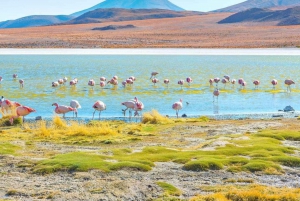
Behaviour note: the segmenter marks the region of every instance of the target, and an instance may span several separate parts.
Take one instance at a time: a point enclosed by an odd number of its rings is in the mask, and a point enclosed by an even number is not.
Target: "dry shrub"
[[[67,126],[67,125],[66,121],[61,119],[59,116],[55,116],[53,119],[53,125],[57,128],[66,128]]]
[[[156,110],[152,110],[151,112],[147,112],[143,114],[142,121],[142,123],[147,124],[147,123],[150,124],[169,124],[174,123],[174,121],[168,118],[163,116]]]

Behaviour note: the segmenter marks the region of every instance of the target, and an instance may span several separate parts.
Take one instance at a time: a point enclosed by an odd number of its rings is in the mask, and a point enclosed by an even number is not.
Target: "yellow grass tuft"
[[[142,119],[142,123],[147,124],[169,124],[174,123],[174,121],[168,118],[163,116],[156,110],[152,110],[151,112],[144,113]]]
[[[59,116],[55,116],[53,119],[53,125],[58,128],[66,128],[67,126],[67,125],[66,121],[61,119]]]

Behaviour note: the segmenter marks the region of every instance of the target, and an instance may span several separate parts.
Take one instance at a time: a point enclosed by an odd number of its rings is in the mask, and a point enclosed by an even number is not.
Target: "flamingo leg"
[[[65,118],[65,112],[63,115],[63,118]]]
[[[131,121],[132,114],[132,110],[130,108],[129,113],[129,118]]]
[[[92,120],[94,120],[94,116],[96,111],[96,109],[93,114],[93,116]]]
[[[78,113],[77,110],[75,111],[76,119],[78,117]]]
[[[101,110],[99,113],[99,121],[101,118]]]
[[[178,120],[178,110],[176,110],[176,115]]]
[[[123,109],[124,118],[126,116],[126,112],[128,109],[127,107],[124,111]]]

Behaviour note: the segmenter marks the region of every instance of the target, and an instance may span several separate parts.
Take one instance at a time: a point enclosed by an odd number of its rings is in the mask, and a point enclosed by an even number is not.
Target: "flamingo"
[[[105,110],[106,110],[106,105],[101,101],[97,101],[93,106],[93,107],[95,110],[93,114],[93,120],[94,118],[95,112],[98,111],[99,111],[99,121],[101,117],[101,112]]]
[[[179,79],[178,84],[181,85],[181,90],[184,83],[184,80],[180,80]]]
[[[155,84],[159,82],[160,81],[156,78],[155,78],[153,79],[152,80],[152,84],[153,82],[155,87]]]
[[[92,87],[92,89],[95,85],[95,82],[92,78],[90,81],[89,79],[88,85]]]
[[[287,92],[291,92],[291,85],[296,83],[292,80],[290,79],[286,79],[288,80],[285,80],[285,84],[287,85]]]
[[[70,86],[75,86],[77,84],[76,80],[71,80],[70,82]]]
[[[135,104],[133,110],[135,111],[134,116],[139,116],[139,113],[138,112],[143,110],[144,108],[144,104],[140,101],[137,99],[137,97],[134,98]]]
[[[233,79],[232,78],[231,83],[233,86],[234,88],[234,86],[236,82],[236,81],[237,80]]]
[[[258,89],[259,84],[260,86],[260,81],[258,80],[254,80],[256,81],[253,81],[254,86],[255,84],[255,89]]]
[[[106,86],[106,83],[103,81],[100,82],[100,87],[102,88]]]
[[[16,108],[20,106],[21,106],[21,104],[17,102],[8,100],[6,99],[4,99],[3,95],[0,101],[0,104],[2,112],[8,114],[8,111],[12,111],[12,108]]]
[[[215,97],[217,97],[217,103],[218,101],[218,97],[220,94],[220,93],[219,89],[215,89],[213,93],[213,103],[215,101]]]
[[[138,111],[142,111],[144,108],[144,104],[135,97],[133,100],[131,100],[121,103],[127,108],[124,110],[122,110],[125,117],[126,113],[126,112],[129,108],[129,118],[131,118],[132,110],[136,111],[135,112],[134,116],[135,115],[136,116],[140,115],[138,113]]]
[[[133,85],[134,81],[131,79],[127,79],[126,82],[127,84],[132,85]]]
[[[55,113],[58,114],[63,114],[63,118],[65,118],[65,114],[71,111],[75,111],[75,109],[69,106],[65,106],[63,105],[61,106],[56,103],[54,103],[51,105],[56,107],[55,109]]]
[[[67,79],[69,78],[65,77],[63,79],[64,84],[69,80]]]
[[[190,85],[193,81],[191,77],[187,77],[189,78],[186,78],[186,82],[188,83],[189,87]]]
[[[214,81],[214,79],[210,79],[209,82],[211,87],[213,85]]]
[[[100,77],[100,81],[105,82],[106,80],[106,78],[104,77]]]
[[[81,109],[81,105],[80,104],[77,100],[72,100],[70,103],[70,107],[71,107],[76,110],[73,111],[73,118],[74,116],[74,112],[75,114],[77,119],[78,113],[78,109]]]
[[[17,74],[13,74],[13,79],[17,79],[18,77],[18,75]]]
[[[275,90],[275,87],[278,83],[279,82],[275,79],[274,78],[271,82],[271,83],[273,86],[273,90]]]
[[[0,85],[1,83],[3,80],[3,79],[0,75]]]
[[[113,78],[111,80],[106,83],[109,83],[115,86],[118,85],[118,80]]]
[[[123,81],[122,84],[123,87],[125,88],[127,84],[127,81]]]
[[[224,78],[220,81],[224,84],[224,88],[226,88],[226,84],[230,81],[225,78]]]
[[[18,116],[11,117],[10,122],[12,126],[13,124],[14,119],[21,117],[23,117],[23,124],[25,121],[25,116],[26,116],[33,112],[35,112],[37,111],[29,107],[25,106],[18,106],[16,109],[16,115]]]
[[[58,87],[59,85],[59,83],[57,82],[52,82],[52,87]]]
[[[160,73],[157,72],[152,72],[151,75],[150,80],[153,78],[155,78],[157,74],[158,75]]]
[[[61,85],[65,83],[63,79],[59,79],[57,82]]]
[[[24,80],[22,79],[20,79],[19,82],[21,88],[25,87],[24,86]]]
[[[136,81],[136,78],[133,76],[131,76],[128,78],[134,81]]]
[[[113,78],[111,79],[118,80],[118,76],[113,76]]]
[[[165,79],[164,82],[164,84],[168,85],[167,86],[168,88],[169,81],[170,83],[169,79]]]
[[[179,100],[181,101],[175,102],[172,106],[172,110],[173,108],[176,112],[176,115],[178,119],[179,111],[180,110],[183,108],[182,99]]]
[[[238,84],[241,85],[242,88],[242,85],[244,81],[244,80],[245,79],[242,78],[238,79]]]
[[[219,81],[220,83],[220,78],[217,77],[215,78],[214,79],[215,84],[216,82],[216,86],[218,86]]]
[[[244,90],[247,84],[244,80],[241,85],[243,88]]]
[[[229,75],[225,75],[224,77],[227,81],[228,79],[228,83],[230,80],[230,76]]]

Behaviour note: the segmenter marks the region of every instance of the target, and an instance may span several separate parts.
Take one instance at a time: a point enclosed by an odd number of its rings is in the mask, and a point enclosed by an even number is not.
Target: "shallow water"
[[[296,110],[300,108],[299,102],[300,94],[299,82],[300,66],[300,56],[166,56],[142,56],[128,55],[124,56],[116,55],[79,56],[49,55],[1,55],[0,60],[0,75],[4,79],[0,85],[0,94],[7,98],[36,109],[36,113],[30,115],[30,117],[40,116],[49,117],[53,115],[52,103],[56,102],[62,105],[68,105],[71,99],[77,99],[83,107],[79,112],[80,117],[90,117],[93,112],[92,105],[97,99],[106,103],[107,109],[102,115],[106,117],[115,117],[122,116],[122,107],[121,103],[137,96],[145,105],[145,112],[156,108],[161,114],[176,115],[171,106],[174,102],[183,99],[184,108],[179,114],[197,115],[274,112],[291,104]],[[248,84],[245,90],[240,90],[237,84],[234,89],[229,83],[225,90],[223,83],[218,84],[221,91],[218,102],[214,103],[212,94],[213,88],[209,87],[208,79],[216,77],[222,77],[227,74],[236,79],[243,77]],[[109,85],[102,90],[98,84],[93,90],[87,86],[88,80],[92,78],[99,84],[99,77],[104,76],[108,79],[115,75],[119,76],[119,83],[131,76],[135,76],[137,80],[133,87],[123,88],[120,83],[116,89]],[[75,88],[68,85],[55,88],[51,88],[51,83],[65,76],[70,79],[75,77],[79,79],[79,83]],[[292,86],[292,93],[286,93],[284,82],[285,78],[292,78],[297,84]],[[182,90],[176,82],[189,76],[194,80],[190,88],[186,83]],[[151,71],[158,71],[160,82],[154,87],[149,78]],[[18,74],[20,78],[25,80],[25,87],[20,89],[18,81],[11,78],[14,73]],[[258,78],[261,82],[259,90],[255,90],[252,81]],[[277,88],[273,91],[270,82],[274,78],[279,81]],[[162,83],[165,78],[171,79],[168,87]]]

